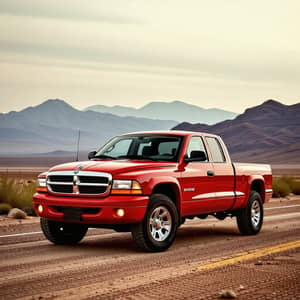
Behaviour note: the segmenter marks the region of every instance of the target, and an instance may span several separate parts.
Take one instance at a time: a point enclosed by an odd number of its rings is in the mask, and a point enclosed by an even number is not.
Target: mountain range
[[[34,107],[30,107],[18,112],[13,111],[8,113],[0,114],[0,153],[11,153],[46,152],[58,150],[76,150],[78,132],[79,128],[81,132],[81,149],[95,149],[114,136],[124,133],[129,132],[149,130],[169,129],[177,124],[175,121],[155,120],[143,118],[129,117],[121,117],[106,113],[100,113],[92,111],[81,111],[74,108],[62,100],[55,99],[46,101],[43,103]]]
[[[84,111],[94,111],[104,113],[109,113],[120,116],[133,116],[142,118],[146,118],[162,120],[174,120],[178,122],[188,121],[191,122],[200,122],[206,124],[214,124],[228,119],[232,119],[236,117],[237,113],[232,112],[214,108],[210,109],[205,109],[195,105],[190,104],[180,101],[174,101],[169,103],[167,102],[151,102],[142,107],[137,109],[135,108],[124,106],[115,106],[95,105],[87,107]]]
[[[221,136],[228,147],[231,155],[234,160],[249,162],[285,163],[300,162],[300,103],[292,105],[286,105],[274,100],[269,100],[260,105],[247,109],[244,113],[238,116],[233,120],[224,121],[214,125],[208,125],[199,123],[195,124],[184,122],[175,126],[173,130],[183,130],[205,132],[213,133]]]
[[[286,105],[274,100],[269,100],[257,106],[247,109],[243,114],[239,115],[232,120],[226,120],[213,125],[203,124],[203,117],[197,119],[202,123],[193,123],[187,115],[186,121],[179,124],[175,121],[132,117],[123,117],[107,113],[101,113],[89,110],[83,111],[74,108],[62,100],[56,99],[46,101],[42,104],[19,111],[0,114],[0,155],[35,153],[39,156],[46,152],[45,156],[75,156],[66,150],[75,152],[79,128],[81,133],[80,144],[80,149],[84,157],[89,150],[93,150],[112,137],[123,133],[148,130],[165,130],[170,129],[208,132],[220,135],[224,140],[234,161],[257,162],[263,162],[276,164],[291,163],[300,163],[300,103],[292,105]]]

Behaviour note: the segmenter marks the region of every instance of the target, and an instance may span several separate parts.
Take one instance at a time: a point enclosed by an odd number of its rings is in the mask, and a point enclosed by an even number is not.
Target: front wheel
[[[153,194],[150,198],[150,202],[146,213],[144,218],[142,222],[137,224],[132,225],[132,235],[133,239],[139,248],[144,251],[151,252],[157,252],[164,251],[170,247],[174,241],[179,223],[179,219],[177,209],[175,205],[170,198],[165,195],[161,194]]]
[[[46,238],[50,241],[55,244],[61,245],[76,244],[80,242],[86,234],[88,227],[85,225],[77,223],[68,223],[48,220],[41,217],[40,222],[42,230]]]
[[[238,212],[237,217],[237,223],[240,233],[244,235],[254,235],[258,233],[261,229],[263,222],[263,218],[264,214],[262,200],[260,194],[255,191],[251,191],[248,202],[246,207]]]

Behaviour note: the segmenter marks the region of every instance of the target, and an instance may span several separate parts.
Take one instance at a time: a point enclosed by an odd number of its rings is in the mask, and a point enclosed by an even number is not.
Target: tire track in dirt
[[[43,250],[36,255],[36,248],[33,242],[31,247],[26,249],[25,259],[29,259],[21,268],[14,270],[13,257],[23,254],[22,247],[9,253],[11,261],[11,271],[7,274],[3,269],[3,273],[10,277],[2,276],[3,280],[0,285],[0,294],[5,298],[27,296],[37,293],[51,292],[90,285],[97,283],[112,285],[112,281],[127,277],[126,282],[141,277],[146,273],[153,272],[154,279],[168,267],[184,270],[186,265],[190,269],[193,263],[230,254],[255,248],[260,244],[272,244],[278,240],[283,241],[300,236],[300,229],[296,218],[286,219],[286,217],[266,222],[264,231],[257,237],[240,237],[235,230],[228,228],[234,222],[230,222],[225,226],[225,222],[219,222],[220,226],[214,227],[185,225],[179,232],[177,240],[174,245],[168,252],[156,254],[137,253],[128,235],[118,234],[113,239],[113,234],[108,238],[99,235],[99,241],[96,236],[91,237],[81,245],[58,248],[49,244],[42,246]],[[274,232],[272,228],[278,223],[285,228]],[[41,267],[38,262],[46,261]],[[24,276],[17,272],[27,272]],[[50,252],[55,249],[55,256]],[[297,226],[293,229],[295,222]],[[158,273],[153,271],[159,269]],[[169,274],[167,268],[165,273]],[[17,263],[14,267],[18,268]]]
[[[183,227],[179,229],[177,239],[169,251],[162,253],[142,253],[137,251],[128,233],[111,233],[87,236],[82,243],[76,246],[55,246],[46,241],[26,242],[13,244],[0,246],[1,261],[0,266],[0,298],[7,299],[36,296],[51,297],[56,295],[63,298],[75,295],[82,297],[95,297],[91,289],[95,288],[98,292],[97,297],[101,295],[109,297],[122,290],[138,289],[142,290],[144,285],[154,285],[160,281],[172,281],[173,276],[187,276],[199,262],[210,261],[239,252],[249,251],[254,249],[296,239],[300,237],[300,229],[299,218],[300,206],[295,209],[285,209],[269,211],[262,232],[257,236],[240,236],[236,228],[235,220],[217,221],[211,218],[204,221],[196,220],[188,221]]]

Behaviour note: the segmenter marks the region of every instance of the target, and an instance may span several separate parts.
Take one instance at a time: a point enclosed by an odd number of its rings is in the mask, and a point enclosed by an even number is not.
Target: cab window
[[[191,152],[194,151],[203,151],[206,155],[206,157],[208,157],[207,154],[202,138],[199,136],[192,136],[190,140],[187,148],[186,155],[189,158],[191,158]],[[206,161],[207,163],[207,160]]]
[[[216,138],[210,137],[206,137],[206,140],[208,144],[212,157],[213,162],[220,163],[224,162],[226,161],[224,153],[219,142]]]

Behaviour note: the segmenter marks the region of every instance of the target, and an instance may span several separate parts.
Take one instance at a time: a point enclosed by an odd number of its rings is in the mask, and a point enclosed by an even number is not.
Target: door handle
[[[207,176],[214,176],[215,175],[214,171],[210,170],[207,171]]]

